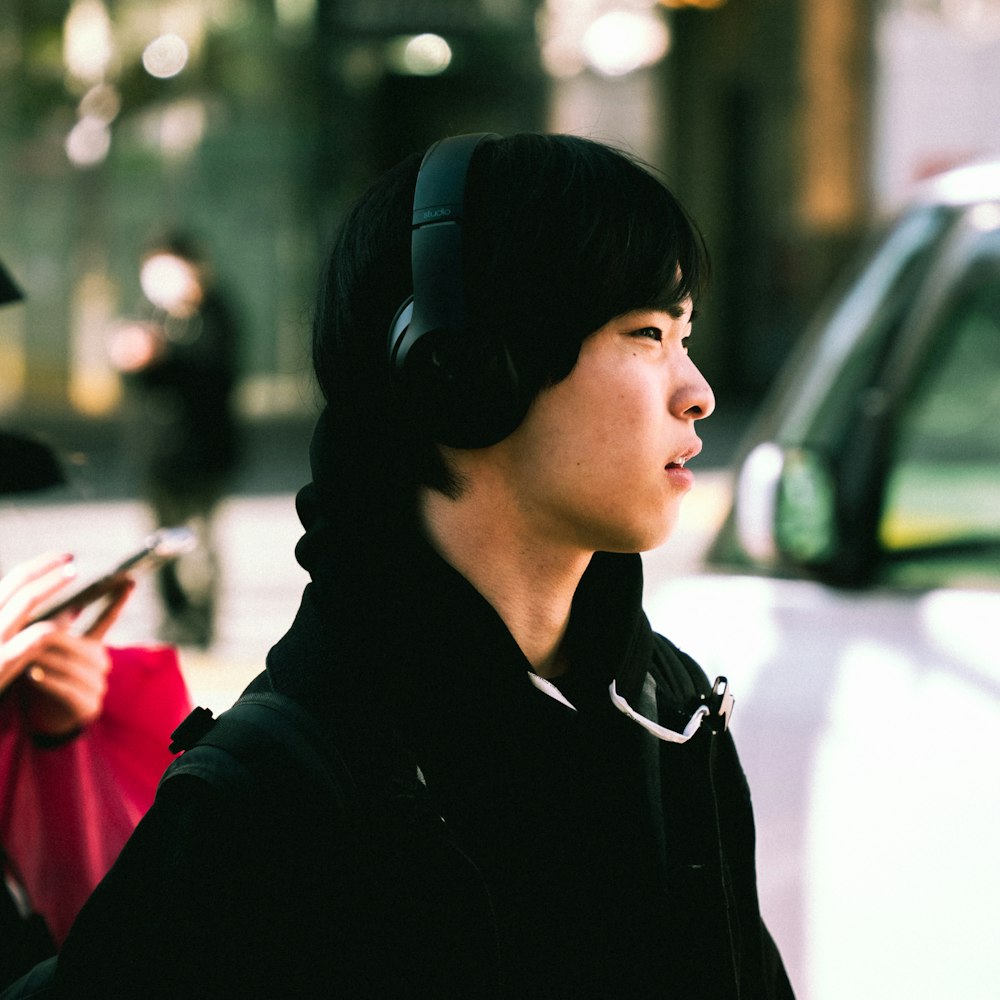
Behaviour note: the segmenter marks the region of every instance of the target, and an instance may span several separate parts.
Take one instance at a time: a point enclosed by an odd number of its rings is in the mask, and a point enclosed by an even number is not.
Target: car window
[[[919,380],[901,417],[880,528],[881,545],[886,556],[886,577],[894,583],[921,587],[963,583],[1000,585],[1000,309],[1000,246],[994,246],[992,254],[980,256],[960,283],[935,332]]]
[[[836,449],[846,428],[852,425],[856,416],[847,401],[858,401],[867,385],[877,376],[885,351],[892,345],[895,333],[905,319],[954,213],[937,206],[921,206],[903,217],[869,259],[860,276],[852,284],[823,328],[822,339],[808,347],[803,370],[795,372],[791,402],[775,437],[781,444],[795,445],[806,443],[828,452]]]

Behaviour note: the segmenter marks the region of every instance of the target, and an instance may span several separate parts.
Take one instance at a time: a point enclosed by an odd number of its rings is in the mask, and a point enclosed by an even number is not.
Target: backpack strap
[[[330,795],[339,810],[351,813],[356,792],[353,778],[341,755],[318,720],[297,702],[283,694],[267,691],[244,693],[233,706],[215,718],[209,709],[197,707],[185,718],[171,736],[170,751],[182,754],[168,769],[161,780],[161,784],[182,774],[194,775],[216,786],[242,786],[249,789],[255,783],[254,762],[262,757],[271,759],[276,752],[309,776],[311,781]]]

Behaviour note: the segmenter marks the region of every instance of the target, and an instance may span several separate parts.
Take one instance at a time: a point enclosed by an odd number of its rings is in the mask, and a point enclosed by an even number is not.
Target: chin
[[[620,532],[608,538],[608,544],[601,547],[602,551],[621,553],[639,553],[651,551],[663,545],[669,538],[676,523],[676,516],[671,516],[669,520],[657,525],[647,525],[625,532]]]
[[[678,518],[678,510],[672,509],[657,526],[652,526],[641,541],[640,546],[634,551],[647,552],[658,548],[667,542],[673,534]]]

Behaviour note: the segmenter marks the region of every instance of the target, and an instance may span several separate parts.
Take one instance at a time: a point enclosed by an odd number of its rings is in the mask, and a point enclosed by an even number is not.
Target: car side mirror
[[[751,558],[760,563],[774,565],[785,562],[806,566],[818,566],[829,562],[839,549],[836,513],[836,482],[829,464],[821,454],[808,448],[785,448],[773,442],[766,442],[756,446],[743,461],[737,481],[735,501],[735,526],[740,545]]]

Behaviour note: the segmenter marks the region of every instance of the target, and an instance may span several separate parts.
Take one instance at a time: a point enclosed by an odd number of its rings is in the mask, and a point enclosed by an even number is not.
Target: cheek
[[[592,399],[592,405],[577,415],[575,426],[567,431],[567,437],[573,441],[570,450],[578,471],[600,488],[613,492],[627,482],[643,478],[658,466],[662,449],[662,425],[655,407],[650,404],[649,394],[641,392],[641,387],[635,386],[627,390],[599,394]]]
[[[589,479],[604,480],[609,476],[628,475],[631,467],[638,463],[645,465],[662,450],[663,417],[666,409],[662,386],[654,379],[631,371],[627,365],[580,366],[568,378],[540,395],[514,437],[519,439],[520,457],[536,467],[540,463],[545,467],[543,475],[574,475]]]
[[[557,420],[560,442],[566,446],[566,452],[576,464],[593,469],[618,460],[634,443],[642,428],[642,419],[629,394],[620,387],[596,384],[585,397],[587,403],[560,412]]]
[[[640,452],[659,445],[665,410],[662,388],[652,380],[636,377],[625,380],[620,380],[612,392],[607,385],[588,412],[591,420],[598,425],[597,430],[601,430],[610,450],[625,454]]]

